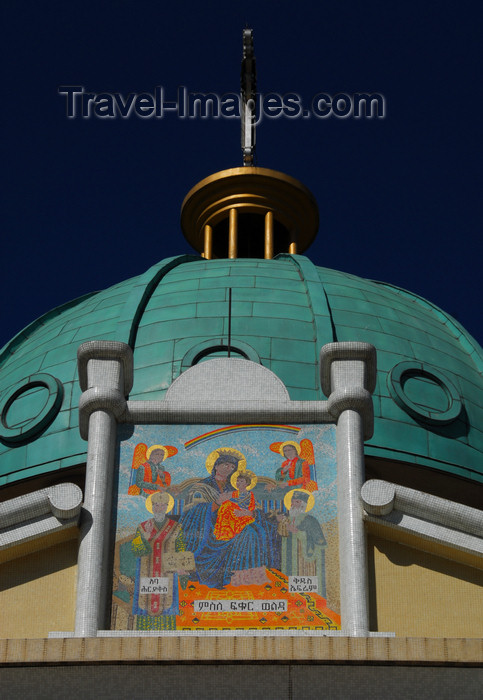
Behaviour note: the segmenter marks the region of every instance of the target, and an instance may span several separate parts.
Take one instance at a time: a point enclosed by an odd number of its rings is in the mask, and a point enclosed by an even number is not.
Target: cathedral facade
[[[219,697],[311,697],[384,696],[407,697],[407,693],[476,696],[483,658],[483,454],[482,351],[474,339],[447,313],[406,290],[316,266],[303,253],[317,233],[318,211],[314,198],[299,181],[276,171],[250,166],[216,173],[196,185],[184,199],[181,228],[197,254],[161,260],[139,276],[56,308],[20,332],[0,352],[0,486],[1,658],[3,683],[54,698],[69,684],[69,694],[79,698],[91,689],[102,697]]]

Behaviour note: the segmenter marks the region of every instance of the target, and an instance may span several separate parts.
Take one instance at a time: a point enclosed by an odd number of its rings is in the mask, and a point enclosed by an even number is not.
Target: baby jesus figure
[[[232,492],[231,496],[228,500],[224,500],[218,509],[216,521],[214,528],[214,535],[217,540],[230,540],[240,533],[248,525],[255,521],[254,512],[256,506],[254,495],[248,490],[252,484],[252,475],[250,471],[242,472],[238,471],[233,474],[231,481],[232,485],[236,486],[236,490]]]

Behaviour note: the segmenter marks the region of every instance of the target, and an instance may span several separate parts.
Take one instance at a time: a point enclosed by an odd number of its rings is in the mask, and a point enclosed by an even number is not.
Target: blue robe
[[[277,532],[277,521],[256,508],[253,514],[255,521],[244,528],[240,533],[230,540],[217,540],[214,535],[214,529],[218,509],[212,510],[213,501],[197,504],[183,514],[180,520],[183,529],[186,545],[186,549],[194,553],[196,566],[196,577],[199,582],[212,588],[222,588],[229,583],[234,572],[261,567],[280,568],[280,538]],[[217,494],[222,493],[213,475],[199,482],[213,488]]]

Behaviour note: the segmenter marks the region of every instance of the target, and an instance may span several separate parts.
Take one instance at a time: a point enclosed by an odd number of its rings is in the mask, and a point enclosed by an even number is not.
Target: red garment
[[[302,462],[302,466],[299,465],[298,472],[302,471],[302,476],[295,478],[295,474],[297,463],[301,459],[297,456],[291,460],[287,459],[282,463],[281,470],[282,480],[285,481],[287,477],[287,470],[288,472],[288,486],[300,486],[303,488],[307,488],[311,479],[309,464],[304,459]]]
[[[156,522],[152,518],[140,524],[138,531],[141,530],[146,541],[152,544],[152,552],[149,559],[149,576],[156,577],[163,577],[162,557],[164,551],[164,542],[179,532],[180,527],[179,523],[167,517],[159,530]],[[152,615],[157,615],[161,612],[163,607],[161,598],[161,594],[149,593],[149,613]]]
[[[155,486],[163,488],[170,486],[171,482],[171,477],[169,473],[165,471],[162,472],[162,476],[157,472],[156,480],[153,482],[151,466],[149,462],[145,462],[142,466],[144,468],[144,472],[143,481],[151,483]],[[143,491],[148,494],[156,493],[159,489],[154,488],[150,489],[143,487]]]
[[[225,501],[219,508],[214,529],[214,535],[217,540],[231,540],[237,535],[249,524],[254,522],[256,518],[249,516],[236,516],[233,514],[243,508],[235,501],[239,500],[239,492],[235,490],[232,494],[232,500]],[[249,505],[244,507],[247,510],[254,511],[255,507],[255,501],[254,494],[250,493]]]

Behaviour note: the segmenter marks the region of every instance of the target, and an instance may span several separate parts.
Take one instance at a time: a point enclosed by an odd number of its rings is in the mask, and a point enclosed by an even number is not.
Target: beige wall
[[[454,561],[434,553],[425,551],[369,533],[368,540],[371,623],[371,630],[393,632],[398,636],[419,637],[483,637],[483,570],[459,561]]]
[[[28,545],[8,550],[10,561],[5,561],[6,556],[1,557],[4,561],[0,564],[0,633],[2,638],[31,638],[46,637],[50,631],[74,631],[75,595],[77,560],[77,531],[71,530],[59,537],[43,538],[43,548],[38,550],[39,540],[29,548],[36,550],[27,552]],[[67,536],[72,539],[58,542]]]
[[[427,544],[414,537],[405,537],[405,543],[389,540],[388,536],[396,536],[394,532],[385,534],[380,530],[368,534],[371,619],[371,630],[395,632],[397,636],[420,637],[483,637],[483,573],[481,560],[462,553],[463,561],[451,561],[449,549],[431,546],[432,551],[420,551]],[[46,637],[50,631],[72,631],[74,627],[75,593],[77,550],[77,530],[73,530],[7,550],[11,561],[6,561],[6,552],[0,553],[0,633],[2,638],[35,638]]]

